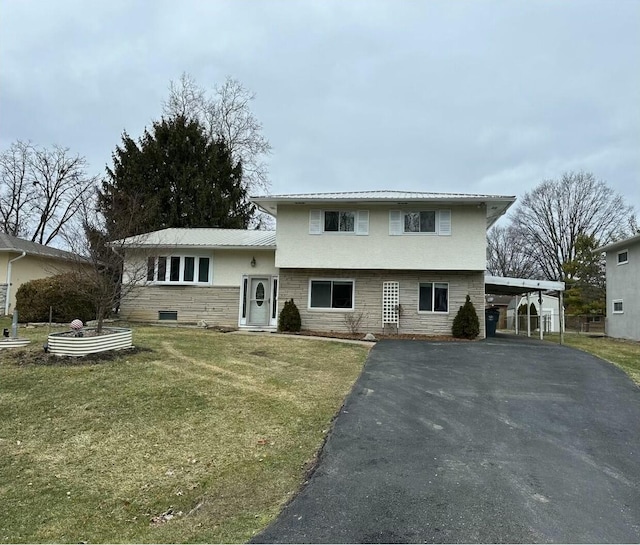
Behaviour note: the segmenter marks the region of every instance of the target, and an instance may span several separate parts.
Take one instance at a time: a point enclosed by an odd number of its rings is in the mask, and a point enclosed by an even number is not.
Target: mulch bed
[[[468,341],[465,339],[459,339],[452,336],[442,335],[435,335],[413,334],[402,333],[400,334],[375,334],[376,340],[412,340],[435,341]],[[330,338],[354,340],[362,341],[365,338],[363,333],[354,334],[343,332],[326,332],[318,331],[302,330],[300,332],[292,333],[282,332],[287,334]]]

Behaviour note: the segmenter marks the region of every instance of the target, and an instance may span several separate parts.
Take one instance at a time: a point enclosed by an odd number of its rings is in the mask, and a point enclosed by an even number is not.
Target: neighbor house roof
[[[19,253],[26,252],[27,255],[31,255],[47,257],[66,260],[77,260],[78,256],[70,252],[26,240],[4,233],[0,233],[0,252],[17,252]]]
[[[168,228],[137,236],[129,237],[117,242],[126,246],[143,248],[156,247],[173,248],[171,247],[209,249],[213,248],[232,249],[276,249],[276,236],[275,231],[232,229],[206,228]]]
[[[640,242],[640,233],[633,236],[616,242],[613,242],[609,244],[596,249],[594,252],[602,252],[613,251],[623,249],[630,244]]]
[[[378,204],[404,206],[421,203],[435,203],[444,205],[453,204],[486,204],[487,228],[497,221],[516,200],[516,196],[448,193],[416,192],[385,190],[372,191],[343,192],[254,196],[249,199],[266,212],[276,217],[278,205],[319,205],[323,204],[338,205],[348,205],[352,204],[365,205],[374,205]]]

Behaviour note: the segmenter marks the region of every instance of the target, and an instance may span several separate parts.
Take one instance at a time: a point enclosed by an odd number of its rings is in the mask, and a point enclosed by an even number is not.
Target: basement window
[[[170,321],[176,321],[177,319],[177,311],[158,311],[158,320],[163,321],[169,320]]]

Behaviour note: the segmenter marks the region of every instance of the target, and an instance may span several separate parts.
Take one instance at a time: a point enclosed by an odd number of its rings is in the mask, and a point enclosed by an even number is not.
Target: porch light
[[[252,259],[250,263],[251,267],[255,267],[256,265],[256,261],[255,257],[252,257]]]

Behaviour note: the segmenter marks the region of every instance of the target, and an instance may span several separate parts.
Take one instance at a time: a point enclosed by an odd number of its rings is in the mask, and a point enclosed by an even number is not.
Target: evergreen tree
[[[242,165],[234,162],[230,151],[224,140],[211,140],[198,121],[178,115],[154,123],[150,131],[146,129],[137,143],[124,132],[121,143],[112,155],[114,165],[107,169],[107,176],[99,193],[99,207],[106,219],[107,235],[128,236],[171,227],[188,228],[199,227],[246,228],[254,212],[254,207],[248,203],[246,190],[242,183]],[[127,225],[127,233],[122,232],[122,224]]]
[[[454,319],[452,329],[452,333],[454,337],[458,338],[473,339],[478,336],[480,332],[479,319],[474,306],[470,299],[470,295],[467,295],[464,305],[460,307],[458,312]]]
[[[603,256],[593,251],[599,246],[594,236],[578,235],[576,242],[576,257],[564,265],[566,287],[565,308],[568,314],[604,314],[606,305],[605,272],[605,266]]]

